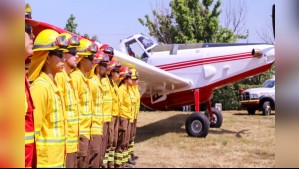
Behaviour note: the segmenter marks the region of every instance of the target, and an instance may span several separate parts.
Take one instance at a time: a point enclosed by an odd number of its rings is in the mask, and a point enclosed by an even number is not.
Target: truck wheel
[[[223,121],[223,117],[221,111],[217,110],[216,108],[212,108],[213,115],[215,120],[216,121],[212,122],[211,121],[210,119],[210,127],[213,128],[220,128],[222,125]],[[210,118],[210,114],[208,110],[208,108],[205,113],[205,115],[206,115],[209,120]]]
[[[263,107],[262,112],[263,110],[263,115],[268,116],[266,115],[271,115],[271,103],[269,101],[265,101],[263,105]]]
[[[247,108],[248,114],[251,115],[255,115],[256,110],[253,108]]]
[[[208,134],[210,126],[210,123],[208,119],[204,114],[200,113],[198,113],[194,112],[188,117],[185,124],[186,130],[189,136],[196,137],[206,137]]]

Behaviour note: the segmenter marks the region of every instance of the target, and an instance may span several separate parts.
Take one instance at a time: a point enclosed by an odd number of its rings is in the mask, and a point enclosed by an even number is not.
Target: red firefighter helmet
[[[93,63],[96,64],[100,63],[103,58],[105,54],[103,51],[99,50],[98,50],[96,54],[95,53]]]
[[[99,63],[100,66],[104,66],[102,67],[108,68],[108,63],[109,65],[110,60],[107,54],[104,54],[99,61],[98,65]]]
[[[108,66],[108,69],[111,71],[115,69],[120,69],[121,67],[121,63],[119,61],[114,60],[110,61],[110,62]]]
[[[114,49],[107,44],[103,44],[100,48],[100,50],[101,50],[109,56],[111,62],[112,58],[113,60],[114,54]]]
[[[120,81],[121,81],[127,77],[131,77],[132,72],[131,71],[128,67],[121,67],[120,70],[120,74],[119,72],[120,77]]]
[[[117,71],[119,73],[121,66],[120,62],[115,60],[114,60],[110,61],[110,62],[108,66],[108,74],[109,74],[113,71]]]

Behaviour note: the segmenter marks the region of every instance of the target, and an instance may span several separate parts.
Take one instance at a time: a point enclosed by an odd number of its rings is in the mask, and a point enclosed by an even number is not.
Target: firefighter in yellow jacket
[[[34,120],[37,156],[37,167],[50,168],[60,168],[65,167],[66,143],[66,121],[67,119],[64,110],[63,96],[59,89],[56,85],[54,81],[56,73],[61,72],[64,66],[63,59],[63,52],[68,45],[68,43],[65,36],[61,36],[54,30],[47,29],[40,32],[35,39],[33,50],[34,52],[31,61],[31,65],[29,69],[29,80],[34,81],[30,89],[35,108],[34,113]]]
[[[134,154],[134,142],[136,135],[137,123],[137,119],[139,114],[140,106],[140,98],[141,98],[138,86],[139,72],[135,69],[131,69],[132,73],[132,78],[131,76],[132,81],[132,85],[131,88],[135,98],[136,103],[135,104],[135,109],[133,109],[134,113],[133,111],[134,117],[133,116],[134,120],[131,130],[131,133],[130,148],[129,147],[131,162],[132,160],[134,164],[136,159],[137,161],[139,157]]]
[[[100,81],[98,75],[100,74],[99,65],[100,64],[104,62],[109,62],[109,58],[100,50],[98,50],[95,56],[93,63],[93,67],[89,74],[90,86],[91,91],[93,100],[93,108],[94,106],[91,132],[91,136],[92,138],[90,142],[91,147],[90,160],[90,168],[98,168],[102,165],[103,157],[102,153],[103,137],[103,126],[104,122],[103,109],[103,93]]]
[[[78,36],[73,36],[68,33],[63,33],[59,35],[65,35],[68,40],[69,44],[67,53],[64,53],[63,60],[64,58],[64,68],[63,72],[57,73],[55,80],[58,86],[62,88],[63,97],[65,105],[65,109],[67,117],[67,133],[68,131],[66,146],[66,168],[77,168],[77,154],[78,150],[79,130],[79,109],[77,92],[75,90],[73,82],[70,76],[70,74],[77,66],[78,55],[77,54],[77,50],[79,46],[79,40]]]
[[[131,112],[131,117],[129,121],[128,132],[128,137],[129,139],[127,145],[128,143],[128,149],[127,151],[128,155],[126,161],[130,164],[134,165],[136,164],[135,160],[131,159],[131,155],[133,150],[133,134],[134,128],[135,114],[137,106],[137,97],[135,92],[133,88],[132,77],[133,79],[133,71],[136,73],[135,71],[136,71],[135,69],[131,69],[132,74],[130,83],[128,85],[129,92],[131,100],[132,107]],[[136,74],[135,73],[134,76],[136,76]]]
[[[94,58],[94,55],[97,51],[97,46],[90,41],[86,39],[80,39],[80,45],[78,51],[79,60],[77,67],[71,74],[71,78],[78,96],[79,104],[79,140],[78,163],[78,168],[85,168],[89,167],[89,157],[90,139],[92,119],[92,97],[90,91],[89,81],[87,77],[88,73],[92,70],[92,62]]]
[[[131,72],[129,68],[127,67],[122,67],[119,74],[120,76],[120,81],[118,93],[119,97],[120,111],[119,125],[118,136],[118,142],[117,144],[115,156],[116,156],[115,167],[118,168],[127,166],[128,154],[128,146],[129,142],[128,131],[129,122],[132,117],[132,106],[131,99],[129,91],[129,85],[131,82]]]
[[[99,77],[100,79],[103,92],[103,102],[104,100],[103,107],[104,124],[103,131],[103,145],[102,143],[103,148],[102,155],[104,156],[103,159],[103,167],[106,168],[108,167],[108,159],[110,151],[110,147],[108,147],[109,136],[111,132],[111,129],[109,129],[109,125],[112,119],[112,101],[113,103],[112,92],[113,92],[110,86],[109,78],[107,76],[107,69],[108,63],[101,62],[99,65]]]
[[[109,143],[111,147],[109,156],[108,161],[108,168],[114,168],[115,162],[115,152],[117,144],[118,136],[119,115],[120,111],[119,106],[118,85],[119,81],[119,73],[121,66],[120,62],[116,61],[117,60],[112,60],[108,66],[108,75],[110,82],[111,87],[113,90],[112,94],[113,98],[113,105],[112,116],[112,120],[109,127],[111,130],[112,131],[109,136],[110,137],[109,140],[113,140],[113,141]]]

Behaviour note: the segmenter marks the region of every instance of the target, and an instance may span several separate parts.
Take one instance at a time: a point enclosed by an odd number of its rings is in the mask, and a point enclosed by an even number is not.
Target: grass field
[[[224,117],[223,126],[219,129],[211,129],[207,138],[194,138],[188,137],[185,131],[185,120],[191,112],[160,112],[141,112],[138,121],[137,137],[135,141],[135,152],[140,157],[135,167],[144,168],[175,167],[173,168],[184,167],[194,167],[192,168],[211,167],[275,167],[275,115],[267,116],[263,116],[259,114],[252,116],[247,115],[247,111],[222,111]]]

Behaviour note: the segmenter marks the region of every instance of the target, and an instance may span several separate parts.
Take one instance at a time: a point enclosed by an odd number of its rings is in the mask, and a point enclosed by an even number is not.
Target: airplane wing
[[[117,60],[121,62],[121,64],[130,68],[134,68],[139,71],[140,76],[139,79],[139,85],[141,92],[142,97],[152,97],[152,101],[154,102],[158,102],[162,101],[166,99],[167,93],[172,93],[170,92],[176,90],[180,89],[185,88],[191,85],[191,82],[180,77],[172,74],[163,70],[148,64],[138,59],[132,57],[117,50],[114,50],[114,55]]]

